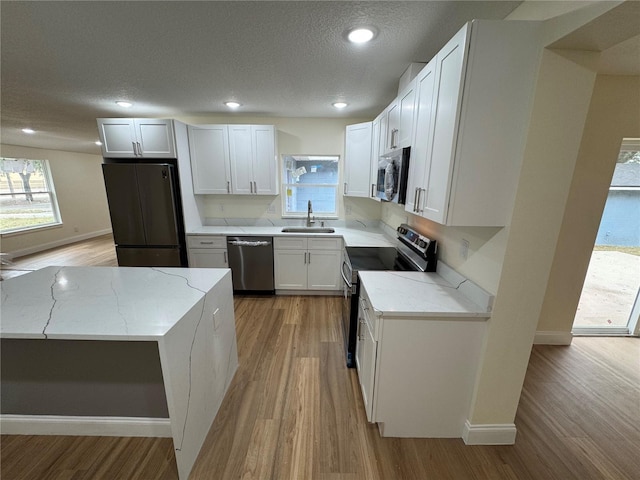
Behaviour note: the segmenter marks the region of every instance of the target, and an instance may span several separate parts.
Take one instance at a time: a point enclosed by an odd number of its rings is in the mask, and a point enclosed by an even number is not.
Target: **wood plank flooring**
[[[367,423],[355,371],[344,367],[339,297],[253,297],[235,297],[235,306],[240,366],[189,479],[193,480],[226,479],[385,480],[548,479],[639,480],[640,472],[640,338],[576,338],[570,347],[534,346],[516,419],[517,440],[514,446],[466,446],[461,439],[412,439],[380,438],[376,427]],[[171,439],[141,439],[100,437],[12,436],[0,436],[0,469],[3,480],[68,479],[177,479]]]

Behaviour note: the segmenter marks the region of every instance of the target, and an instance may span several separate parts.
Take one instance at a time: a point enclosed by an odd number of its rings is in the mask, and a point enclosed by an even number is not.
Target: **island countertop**
[[[157,340],[162,337],[230,271],[225,269],[112,267],[49,267],[1,282],[2,317],[0,338],[19,338],[73,340]]]

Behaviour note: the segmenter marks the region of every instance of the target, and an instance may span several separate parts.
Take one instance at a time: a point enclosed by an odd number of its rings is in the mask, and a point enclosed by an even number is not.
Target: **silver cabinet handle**
[[[394,129],[392,130],[391,139],[391,148],[396,148],[397,146],[396,142],[399,131],[398,129]]]
[[[308,264],[311,264],[311,252],[308,252]]]
[[[257,184],[254,180],[253,185],[254,183],[254,192],[255,194],[259,193],[257,191]]]
[[[417,187],[415,188],[414,197],[414,203],[413,212],[416,213],[418,212],[418,205],[417,200],[418,202],[418,197],[419,187]]]
[[[346,182],[344,183],[343,194],[346,195],[347,195],[347,184]]]
[[[132,142],[132,147],[134,156],[137,156],[136,142]]]
[[[423,204],[426,200],[426,189],[421,188],[419,191],[418,202],[419,213],[423,213],[424,212],[424,208]],[[424,192],[424,196],[423,198],[423,194]]]
[[[377,184],[373,183],[372,182],[371,191],[371,197],[374,198],[375,196],[375,185]]]
[[[304,263],[306,266],[307,262],[307,252],[304,252]]]
[[[361,327],[358,332],[358,339],[360,340],[364,340],[365,334],[364,336],[363,328],[367,327],[366,326],[366,322],[361,318],[359,318],[359,322],[361,326]]]
[[[230,181],[225,182],[227,183],[227,193],[230,193]]]
[[[203,245],[211,245],[215,242],[211,241],[200,241],[200,244]]]
[[[138,153],[141,156],[143,156],[143,153],[141,148],[141,144],[138,142],[137,141]]]
[[[228,265],[228,263],[227,252],[225,251],[223,252],[224,264]]]
[[[253,193],[253,182],[250,181],[250,193],[254,194]]]

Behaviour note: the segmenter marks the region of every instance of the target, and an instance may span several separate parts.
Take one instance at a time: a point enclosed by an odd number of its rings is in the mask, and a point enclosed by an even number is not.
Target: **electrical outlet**
[[[78,233],[79,231],[79,227],[75,226],[74,228],[74,232]]]
[[[463,260],[467,260],[468,256],[469,245],[469,241],[465,239],[461,239],[460,252],[460,256]]]
[[[271,204],[270,204],[267,209],[268,213],[274,213],[276,212],[276,208],[275,205]]]

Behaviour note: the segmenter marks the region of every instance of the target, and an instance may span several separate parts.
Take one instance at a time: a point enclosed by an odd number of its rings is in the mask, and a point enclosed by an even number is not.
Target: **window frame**
[[[34,162],[40,162],[42,165],[42,174],[45,186],[44,190],[31,193],[41,195],[45,194],[48,195],[54,220],[51,222],[41,224],[15,228],[6,230],[0,230],[0,237],[6,237],[41,230],[59,227],[63,225],[63,222],[54,183],[49,160],[45,159],[5,157],[0,157],[4,160],[22,160]],[[25,195],[25,192],[4,193],[0,191],[0,197],[15,195]],[[0,172],[1,175],[5,172]]]
[[[321,212],[317,214],[314,211],[313,215],[315,219],[321,219],[334,220],[339,218],[339,203],[340,169],[341,154],[281,154],[281,179],[280,181],[282,196],[281,205],[282,209],[281,218],[301,219],[307,217],[307,212],[287,212],[287,191],[289,187],[309,187],[333,189],[335,200],[335,211],[330,213]],[[335,184],[289,183],[285,183],[286,175],[286,165],[285,158],[288,157],[334,157],[338,166]]]

